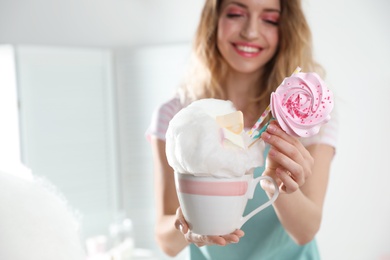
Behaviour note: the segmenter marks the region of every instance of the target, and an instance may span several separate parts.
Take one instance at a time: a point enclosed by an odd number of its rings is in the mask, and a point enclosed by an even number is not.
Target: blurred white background
[[[156,105],[168,98],[179,82],[187,60],[189,47],[199,18],[203,1],[155,0],[132,1],[128,0],[72,0],[68,1],[50,0],[0,0],[0,44],[8,44],[15,56],[19,103],[23,116],[20,127],[21,140],[13,133],[19,129],[15,122],[16,102],[5,107],[10,113],[0,113],[0,165],[7,161],[19,159],[19,142],[23,161],[37,174],[52,180],[81,212],[86,211],[90,220],[97,211],[95,207],[79,208],[91,202],[79,203],[82,190],[95,186],[94,193],[87,195],[104,201],[95,205],[104,207],[106,215],[100,218],[100,227],[92,226],[86,235],[105,233],[111,219],[115,219],[116,213],[111,216],[107,211],[124,211],[134,222],[136,247],[152,249],[162,259],[166,259],[155,244],[153,236],[154,227],[152,159],[149,146],[143,135],[149,123],[151,114]],[[390,51],[389,15],[390,2],[385,0],[363,1],[344,0],[315,1],[303,0],[313,33],[316,58],[327,70],[327,82],[336,95],[340,119],[339,144],[333,166],[325,205],[323,223],[318,238],[321,254],[324,260],[343,259],[390,259],[390,171],[386,165],[390,145],[388,115],[390,108],[390,75],[389,71]],[[74,169],[80,169],[80,163],[89,170],[88,174],[73,176],[71,171],[58,177],[53,171],[59,162],[47,158],[50,151],[39,145],[38,140],[48,140],[37,130],[50,128],[59,122],[36,121],[43,114],[23,114],[33,101],[42,104],[51,88],[40,87],[47,74],[49,87],[63,79],[42,70],[35,70],[40,76],[33,79],[30,75],[38,62],[41,69],[57,62],[59,72],[66,66],[78,65],[81,71],[92,73],[88,82],[90,89],[76,86],[68,96],[87,97],[81,100],[70,100],[79,111],[89,112],[94,120],[80,128],[88,133],[95,129],[102,131],[94,134],[99,149],[106,148],[105,154],[92,155],[81,162],[76,160],[66,161]],[[0,98],[9,97],[15,99],[15,91],[12,77],[2,69],[0,73]],[[95,174],[94,163],[96,167],[107,167],[107,174]],[[75,129],[79,129],[81,119],[70,121]],[[86,135],[66,135],[73,141]],[[70,116],[61,109],[60,114],[64,121]],[[33,133],[27,129],[32,125],[36,128]],[[83,58],[70,58],[79,53]],[[50,118],[57,118],[54,109]],[[93,85],[104,86],[94,90]],[[99,72],[107,76],[101,79]],[[95,59],[99,64],[90,64]],[[176,259],[183,259],[183,254]]]

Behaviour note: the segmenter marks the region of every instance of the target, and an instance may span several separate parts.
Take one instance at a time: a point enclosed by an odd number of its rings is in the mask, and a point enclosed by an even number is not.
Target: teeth
[[[241,51],[251,53],[255,53],[259,51],[259,49],[257,48],[252,47],[248,46],[241,46],[237,45],[237,49],[239,49]]]

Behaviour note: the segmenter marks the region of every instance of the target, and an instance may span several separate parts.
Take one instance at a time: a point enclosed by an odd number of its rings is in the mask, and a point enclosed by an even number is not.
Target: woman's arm
[[[292,238],[298,244],[302,245],[311,241],[319,230],[321,224],[323,204],[326,192],[330,167],[334,154],[334,148],[325,144],[312,145],[306,148],[302,146],[297,138],[289,136],[275,123],[261,137],[272,146],[267,160],[267,166],[264,174],[272,177],[281,183],[281,193],[274,204],[275,211],[281,223]],[[270,196],[273,190],[266,188]]]

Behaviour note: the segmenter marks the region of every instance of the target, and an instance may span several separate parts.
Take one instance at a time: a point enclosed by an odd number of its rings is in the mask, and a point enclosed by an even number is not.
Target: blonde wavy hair
[[[267,63],[263,69],[263,74],[258,85],[258,95],[253,98],[253,102],[259,102],[260,107],[264,108],[269,104],[270,94],[278,87],[285,77],[290,76],[297,66],[301,67],[303,71],[314,71],[323,76],[324,72],[321,66],[314,61],[312,51],[312,38],[310,29],[303,12],[301,4],[301,0],[280,0],[281,8],[281,14],[278,27],[279,33],[279,38],[278,49],[273,58]],[[217,28],[221,4],[223,0],[206,0],[194,40],[189,72],[186,76],[180,92],[183,104],[187,104],[195,100],[203,98],[213,98],[226,99],[226,94],[221,84],[228,70],[228,65],[224,60],[217,47]]]

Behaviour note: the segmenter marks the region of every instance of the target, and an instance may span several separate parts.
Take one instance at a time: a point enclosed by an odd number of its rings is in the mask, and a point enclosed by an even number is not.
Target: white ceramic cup
[[[227,178],[207,177],[201,177],[190,174],[184,174],[175,172],[175,184],[178,197],[182,211],[191,231],[197,234],[204,235],[223,235],[231,233],[235,230],[240,228],[253,216],[272,204],[279,195],[279,189],[277,184],[270,176],[261,176],[254,179],[253,174],[246,174],[240,177]],[[248,199],[252,199],[257,185],[260,186],[260,180],[269,180],[275,187],[275,192],[269,200],[245,216],[243,215]]]

